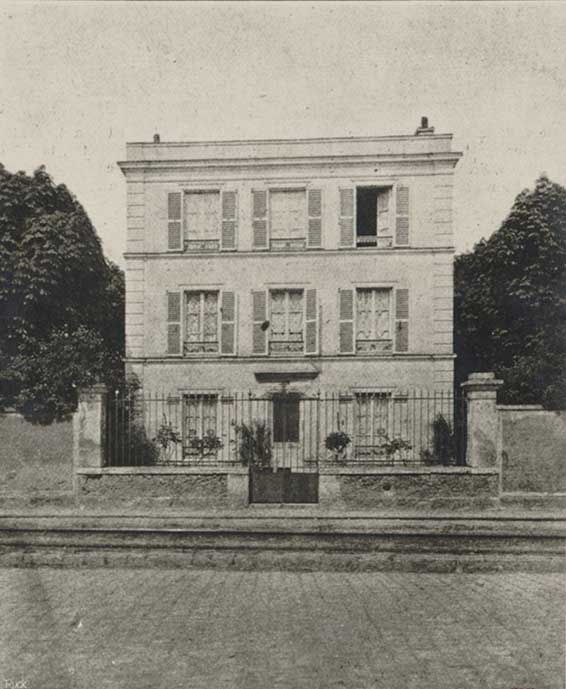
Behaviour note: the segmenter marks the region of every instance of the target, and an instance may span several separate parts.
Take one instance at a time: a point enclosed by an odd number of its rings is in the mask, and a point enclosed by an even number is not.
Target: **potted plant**
[[[336,461],[344,461],[347,447],[352,442],[350,437],[345,431],[333,431],[326,437],[325,444],[326,448],[332,452]]]
[[[180,433],[174,429],[171,423],[167,418],[166,415],[163,415],[163,421],[157,432],[156,436],[153,438],[153,442],[160,448],[160,454],[165,462],[171,461],[171,459],[176,455],[176,446],[182,442]]]
[[[190,441],[190,448],[203,457],[207,457],[214,454],[223,447],[223,441],[218,437],[213,429],[208,429],[203,437],[193,436]]]

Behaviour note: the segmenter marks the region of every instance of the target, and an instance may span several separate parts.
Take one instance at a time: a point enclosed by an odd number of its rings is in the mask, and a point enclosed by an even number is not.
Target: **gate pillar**
[[[466,465],[473,467],[494,467],[497,462],[498,428],[497,391],[504,381],[496,379],[494,373],[490,372],[483,373],[471,373],[467,381],[461,384],[466,396],[467,404],[467,430]]]
[[[106,426],[106,410],[107,388],[104,384],[98,384],[88,389],[81,390],[79,394],[78,406],[73,418],[74,446],[75,463],[78,467],[101,468],[104,464],[104,454]]]

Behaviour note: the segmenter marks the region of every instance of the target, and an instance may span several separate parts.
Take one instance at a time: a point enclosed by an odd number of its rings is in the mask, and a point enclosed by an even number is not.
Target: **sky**
[[[488,237],[503,222],[517,194],[544,172],[554,181],[566,186],[566,3],[476,3],[390,2],[214,3],[123,2],[11,3],[0,1],[0,161],[9,170],[30,172],[43,163],[56,183],[65,183],[81,201],[101,237],[106,255],[122,265],[125,242],[125,180],[115,162],[125,158],[125,141],[149,141],[159,131],[162,141],[412,134],[424,114],[439,133],[454,133],[454,149],[465,153],[455,172],[455,244],[458,252],[470,250],[481,237]]]

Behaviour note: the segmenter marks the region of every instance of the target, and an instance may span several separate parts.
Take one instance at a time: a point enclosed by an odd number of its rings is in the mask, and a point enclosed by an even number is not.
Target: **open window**
[[[393,231],[390,219],[390,207],[391,187],[366,187],[356,188],[356,207],[355,246],[360,247],[370,247],[385,248],[393,246]]]

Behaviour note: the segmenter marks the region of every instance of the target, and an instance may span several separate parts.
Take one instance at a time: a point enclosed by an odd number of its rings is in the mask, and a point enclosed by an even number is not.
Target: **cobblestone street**
[[[424,574],[389,572],[357,573],[314,572],[310,573],[164,569],[14,569],[0,569],[0,686],[33,689],[135,689],[295,688],[472,689],[564,689],[564,591],[562,575],[517,573],[483,574]]]

